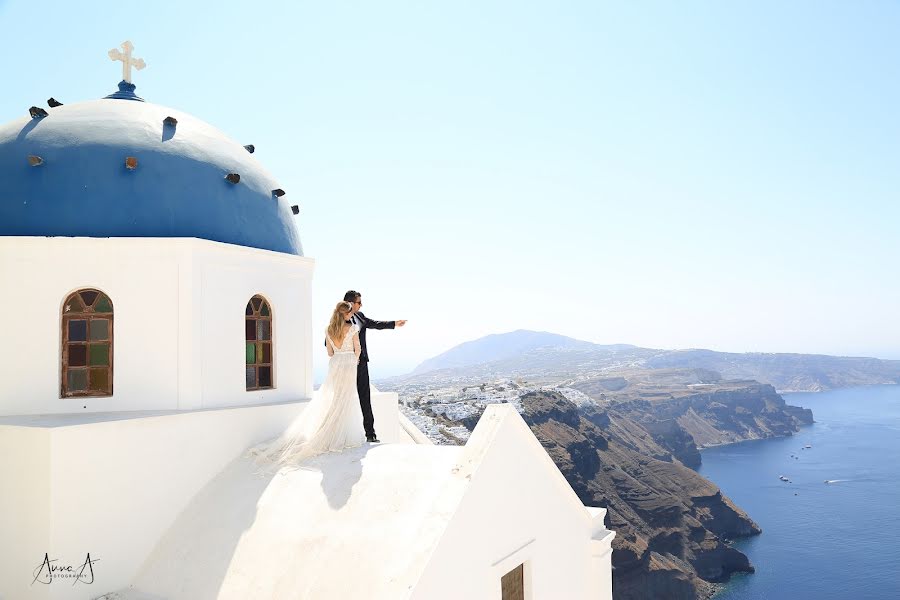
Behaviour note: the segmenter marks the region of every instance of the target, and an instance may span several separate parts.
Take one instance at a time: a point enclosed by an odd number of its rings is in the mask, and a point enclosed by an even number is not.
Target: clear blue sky
[[[0,0],[0,121],[12,120],[52,95],[65,103],[97,98],[113,91],[121,73],[105,52],[129,38],[149,66],[135,75],[139,93],[149,101],[185,110],[215,125],[256,152],[302,210],[297,220],[307,255],[316,258],[313,327],[324,326],[331,307],[350,286],[363,292],[367,315],[380,319],[409,318],[405,330],[370,335],[373,376],[398,373],[464,340],[520,328],[552,331],[587,340],[667,348],[703,347],[731,351],[796,351],[900,358],[900,193],[900,4],[891,0],[726,3],[720,2],[240,2],[192,3],[34,2]]]

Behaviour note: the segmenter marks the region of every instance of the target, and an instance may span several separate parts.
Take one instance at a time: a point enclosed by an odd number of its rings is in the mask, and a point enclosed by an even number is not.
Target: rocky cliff
[[[755,439],[786,436],[798,431],[799,427],[813,422],[812,412],[808,409],[787,405],[773,386],[752,381],[723,381],[715,372],[692,370],[654,370],[650,371],[632,371],[615,378],[612,387],[608,378],[583,381],[572,386],[592,398],[612,414],[624,416],[639,424],[660,445],[685,465],[695,468],[700,465],[700,455],[697,448]]]
[[[522,416],[585,504],[608,507],[608,526],[617,532],[612,560],[614,568],[614,595],[617,600],[660,598],[692,600],[709,596],[714,589],[714,583],[727,580],[732,573],[754,571],[746,556],[728,545],[724,540],[760,533],[760,528],[713,484],[685,466],[645,428],[628,417],[591,406],[578,407],[557,391],[531,392],[521,397]]]
[[[710,482],[692,470],[702,462],[699,448],[747,440],[790,435],[813,420],[811,410],[786,405],[770,382],[753,381],[743,374],[747,369],[762,376],[771,376],[775,386],[790,383],[785,378],[791,370],[791,388],[815,371],[816,386],[826,379],[832,384],[851,380],[836,377],[841,368],[853,364],[855,377],[879,380],[900,375],[900,362],[780,355],[725,355],[720,353],[661,351],[624,346],[598,346],[519,335],[527,346],[494,361],[444,368],[390,381],[386,388],[398,390],[410,417],[418,419],[438,443],[463,443],[488,402],[513,402],[584,503],[609,508],[609,527],[617,531],[613,550],[615,600],[662,598],[678,600],[705,598],[734,572],[752,572],[748,557],[731,547],[726,540],[759,533],[757,525]],[[472,349],[467,346],[446,360],[462,363]],[[491,348],[503,343],[504,335],[491,340]]]

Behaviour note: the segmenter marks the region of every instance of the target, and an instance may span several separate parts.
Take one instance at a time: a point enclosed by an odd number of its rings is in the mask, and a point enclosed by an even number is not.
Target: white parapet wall
[[[395,443],[401,440],[399,401],[398,394],[394,392],[380,392],[372,385],[371,390],[371,400],[376,432],[380,441],[388,443]]]
[[[607,513],[607,509],[599,507],[586,507],[592,519],[590,550],[591,554],[590,580],[589,585],[591,599],[612,599],[612,572],[611,559],[612,549],[611,545],[616,533],[608,530],[605,525],[605,520]]]
[[[192,411],[0,417],[0,537],[0,600],[88,600],[128,585],[156,543],[193,496],[229,463],[253,445],[277,435],[302,411],[305,401]],[[58,573],[51,579],[41,565],[46,553],[53,565],[81,567],[90,553],[93,574],[86,572],[80,582]]]

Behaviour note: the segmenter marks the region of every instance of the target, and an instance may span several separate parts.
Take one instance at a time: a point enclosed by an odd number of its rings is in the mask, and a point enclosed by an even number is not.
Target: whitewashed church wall
[[[520,564],[525,564],[525,599],[530,600],[582,599],[611,600],[611,597],[592,598],[591,591],[598,589],[591,581],[590,563],[591,521],[588,514],[562,476],[518,414],[511,407],[503,406],[507,413],[488,440],[477,440],[477,428],[468,444],[488,442],[483,458],[472,476],[471,484],[411,596],[411,600],[434,600],[462,598],[493,599],[501,597],[501,577]]]
[[[32,585],[34,569],[39,566],[50,546],[50,524],[48,520],[51,489],[49,432],[45,430],[19,427],[0,427],[0,507],[0,600],[15,600],[27,598],[37,600],[49,598],[48,586],[38,584]]]
[[[0,415],[164,409],[177,408],[177,352],[174,346],[178,336],[178,261],[180,249],[177,243],[160,243],[156,240],[5,237],[0,239],[0,313],[6,314],[4,338],[10,342],[0,345]],[[73,291],[88,287],[97,288],[109,296],[114,306],[113,362],[114,376],[113,396],[102,398],[60,398],[61,311],[64,300]]]
[[[4,337],[12,342],[0,346],[0,415],[182,409],[264,403],[309,398],[312,394],[311,283],[314,260],[196,239],[76,238],[0,237],[0,313],[16,316],[7,320]],[[87,286],[99,289],[109,296],[114,305],[113,396],[101,398],[60,398],[61,308],[67,294]],[[254,293],[264,295],[273,306],[275,390],[245,391],[244,309]]]
[[[128,586],[153,548],[192,498],[233,459],[258,442],[277,436],[305,406],[305,402],[182,412],[166,415],[106,420],[99,414],[95,422],[55,427],[26,427],[0,424],[0,479],[6,492],[0,498],[0,600],[89,600]],[[94,583],[86,585],[57,580],[47,585],[32,585],[33,572],[47,552],[61,564],[82,564],[88,552],[94,561]]]
[[[261,250],[252,250],[221,244],[201,248],[196,255],[194,268],[199,280],[199,299],[196,319],[199,323],[202,363],[199,376],[202,382],[201,406],[226,406],[294,400],[312,396],[311,282],[314,260]],[[248,301],[257,293],[267,299],[272,309],[273,373],[274,388],[247,392],[245,386],[244,310]]]

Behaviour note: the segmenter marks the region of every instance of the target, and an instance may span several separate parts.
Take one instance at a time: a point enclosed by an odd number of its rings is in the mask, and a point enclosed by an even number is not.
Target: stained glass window
[[[256,295],[248,303],[245,310],[245,346],[246,368],[246,390],[270,389],[274,387],[273,374],[272,335],[272,317],[271,308],[266,300],[262,296]]]
[[[98,397],[111,396],[113,392],[113,304],[107,295],[97,289],[83,289],[70,294],[63,303],[61,329],[61,380],[60,397]]]

